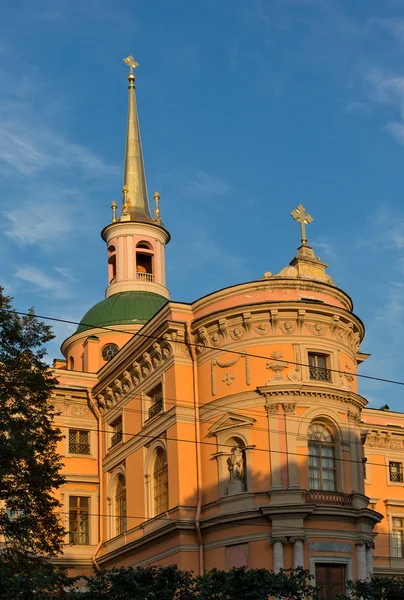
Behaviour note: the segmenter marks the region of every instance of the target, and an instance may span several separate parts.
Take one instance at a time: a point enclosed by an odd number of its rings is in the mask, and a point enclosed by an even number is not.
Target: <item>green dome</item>
[[[145,324],[169,301],[165,298],[155,293],[140,291],[126,291],[117,293],[98,303],[89,310],[82,319],[76,331],[78,333],[93,328],[116,325],[129,324]]]

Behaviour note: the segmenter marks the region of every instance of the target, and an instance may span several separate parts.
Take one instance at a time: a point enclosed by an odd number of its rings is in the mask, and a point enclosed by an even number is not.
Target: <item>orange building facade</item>
[[[404,499],[402,462],[404,435],[404,414],[366,408],[367,400],[358,394],[356,373],[358,365],[369,356],[360,351],[365,326],[354,313],[351,298],[334,283],[306,240],[305,226],[311,219],[300,205],[292,214],[302,227],[302,241],[294,259],[279,274],[266,273],[262,278],[214,292],[190,304],[170,301],[165,279],[164,250],[171,238],[161,219],[157,192],[155,214],[151,215],[146,189],[135,94],[135,61],[129,56],[129,104],[122,208],[112,205],[112,222],[101,232],[107,247],[108,285],[105,298],[85,315],[76,332],[62,344],[63,360],[55,361],[54,370],[59,382],[53,401],[60,414],[58,423],[66,434],[59,451],[65,456],[65,483],[60,495],[66,517],[66,544],[62,562],[76,573],[88,573],[94,565],[105,568],[175,563],[196,573],[245,565],[250,568],[306,567],[329,596],[343,589],[346,579],[369,577],[370,573],[404,574]]]

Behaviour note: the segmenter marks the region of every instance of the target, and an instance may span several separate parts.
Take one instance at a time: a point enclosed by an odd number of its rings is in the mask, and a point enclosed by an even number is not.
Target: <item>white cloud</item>
[[[29,175],[47,169],[56,168],[66,170],[78,169],[84,177],[98,177],[102,175],[111,175],[117,172],[116,167],[107,165],[104,160],[83,146],[69,141],[62,136],[51,131],[42,123],[40,128],[35,128],[29,123],[10,119],[7,121],[3,121],[0,133],[0,167],[4,176],[14,177],[15,170],[24,175]]]
[[[45,201],[36,201],[36,198],[31,198],[29,203],[25,203],[3,213],[3,220],[5,220],[4,231],[5,235],[22,244],[34,244],[49,249],[55,244],[61,244],[74,226],[74,219],[72,211],[66,199],[71,199],[75,196],[75,192],[67,190],[63,191],[60,189],[55,197],[59,200],[53,204]]]
[[[232,188],[230,184],[221,177],[207,173],[201,170],[197,170],[193,173],[188,173],[188,180],[184,187],[184,192],[191,197],[195,197],[206,200],[214,196],[218,196],[226,194],[230,192]]]
[[[29,266],[25,266],[17,269],[15,273],[15,278],[34,286],[34,291],[49,294],[53,297],[59,299],[66,299],[70,296],[70,292],[65,282],[56,279],[46,274],[38,268]]]

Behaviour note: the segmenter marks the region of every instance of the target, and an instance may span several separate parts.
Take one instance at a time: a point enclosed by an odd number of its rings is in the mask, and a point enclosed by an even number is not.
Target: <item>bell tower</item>
[[[106,290],[106,298],[121,292],[133,291],[150,292],[169,299],[165,276],[165,245],[171,240],[161,218],[159,204],[160,196],[157,191],[154,196],[156,204],[155,213],[152,217],[148,199],[139,125],[135,89],[135,76],[134,71],[139,65],[131,55],[123,60],[129,66],[128,85],[128,114],[122,197],[122,205],[119,211],[116,202],[112,202],[112,222],[102,230],[101,235],[107,245],[108,259],[108,286]]]

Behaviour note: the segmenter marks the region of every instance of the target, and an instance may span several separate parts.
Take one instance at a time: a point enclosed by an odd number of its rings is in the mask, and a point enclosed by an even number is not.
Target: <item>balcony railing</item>
[[[122,431],[117,431],[111,438],[111,447],[115,446],[117,444],[122,441]]]
[[[154,281],[154,276],[152,273],[138,272],[136,274],[136,279],[139,280],[143,281],[152,282]]]
[[[403,482],[404,480],[403,476],[403,472],[392,472],[391,470],[390,475],[390,481],[393,482]]]
[[[310,366],[309,368],[310,378],[311,380],[324,381],[330,381],[331,379],[331,374],[329,370],[324,368]]]
[[[161,399],[157,399],[151,407],[149,408],[148,413],[149,418],[151,418],[161,412],[162,412],[163,408],[163,400]]]
[[[334,491],[308,491],[305,498],[305,502],[309,504],[340,505],[338,506],[351,507],[352,505],[352,495]]]

